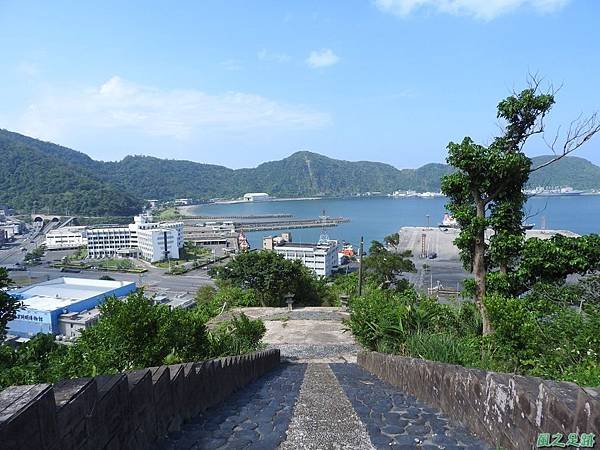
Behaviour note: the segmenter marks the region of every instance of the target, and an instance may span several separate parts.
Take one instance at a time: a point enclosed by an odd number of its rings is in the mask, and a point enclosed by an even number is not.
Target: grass
[[[103,259],[96,264],[98,268],[104,269],[121,270],[128,270],[136,268],[135,264],[130,260],[126,259]]]
[[[181,215],[177,208],[171,207],[173,208],[168,208],[161,211],[157,214],[155,214],[156,219],[160,221],[174,220],[178,219],[182,216]]]

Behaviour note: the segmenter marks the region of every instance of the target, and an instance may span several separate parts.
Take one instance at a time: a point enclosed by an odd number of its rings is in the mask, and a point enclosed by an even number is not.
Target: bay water
[[[446,198],[424,198],[358,197],[352,198],[255,202],[199,205],[189,209],[189,213],[195,215],[212,215],[216,216],[237,215],[291,214],[296,218],[317,218],[324,210],[326,215],[334,217],[342,216],[349,218],[350,222],[326,229],[329,238],[349,242],[357,247],[363,235],[366,249],[372,240],[382,240],[384,236],[398,231],[401,226],[436,226],[441,222],[445,210]],[[535,224],[534,229],[568,230],[580,234],[600,233],[600,195],[583,195],[559,197],[533,197],[528,200],[525,210],[527,217],[526,222]],[[321,233],[321,228],[290,229],[294,242],[317,242]],[[246,233],[252,248],[261,248],[263,236],[278,234],[285,229]]]

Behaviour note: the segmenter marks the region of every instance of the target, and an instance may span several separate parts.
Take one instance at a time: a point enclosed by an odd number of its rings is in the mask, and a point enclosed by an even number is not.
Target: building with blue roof
[[[24,305],[17,313],[17,318],[8,323],[8,333],[20,337],[29,338],[38,333],[44,333],[59,334],[59,315],[77,312],[83,312],[94,308],[101,304],[107,297],[124,297],[136,290],[136,284],[132,282],[63,277],[21,288],[9,291],[10,295],[18,299]]]

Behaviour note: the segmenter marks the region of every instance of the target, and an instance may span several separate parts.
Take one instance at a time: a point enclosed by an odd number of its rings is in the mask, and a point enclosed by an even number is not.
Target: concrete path
[[[365,425],[361,422],[329,366],[325,364],[309,364],[305,376],[289,427],[287,431],[287,437],[280,449],[285,450],[308,449],[327,449],[325,448],[367,450],[373,449]]]
[[[264,321],[267,330],[263,340],[269,347],[280,348],[283,360],[298,362],[318,362],[322,363],[341,362],[356,362],[358,347],[351,333],[346,331],[342,321],[349,317],[349,313],[341,307],[303,307],[289,311],[285,308],[256,308],[240,308],[234,309],[221,316],[216,320],[226,320],[236,314],[243,313],[252,318],[259,318]]]
[[[370,374],[355,364],[301,364],[289,363],[268,374],[234,395],[224,403],[185,425],[181,432],[173,433],[157,445],[156,449],[247,449],[274,450],[309,449],[313,450],[342,449],[410,449],[431,450],[435,449],[470,450],[495,448],[480,441],[463,428],[453,424],[440,412],[421,403]]]
[[[301,308],[289,312],[282,308],[246,308],[227,312],[219,319],[224,320],[241,311],[253,318],[262,318],[268,331],[264,340],[269,346],[280,348],[284,362],[281,367],[263,377],[231,397],[223,404],[186,424],[181,432],[173,433],[159,443],[157,449],[198,449],[317,450],[418,449],[422,450],[445,449],[461,450],[493,448],[478,440],[461,427],[453,425],[438,411],[420,403],[415,399],[371,375],[355,364],[358,347],[350,333],[344,332],[342,321],[349,314],[340,308]]]

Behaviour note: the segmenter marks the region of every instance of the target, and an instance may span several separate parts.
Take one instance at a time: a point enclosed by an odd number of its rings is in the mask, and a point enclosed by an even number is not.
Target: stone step
[[[222,405],[210,409],[184,426],[181,432],[173,433],[159,443],[158,449],[244,449],[271,450],[312,449],[316,450],[335,449],[415,449],[426,450],[443,449],[470,450],[495,448],[481,441],[462,427],[453,423],[439,411],[419,402],[413,397],[382,381],[355,364],[341,363],[325,364],[312,363],[284,364],[233,395]]]

